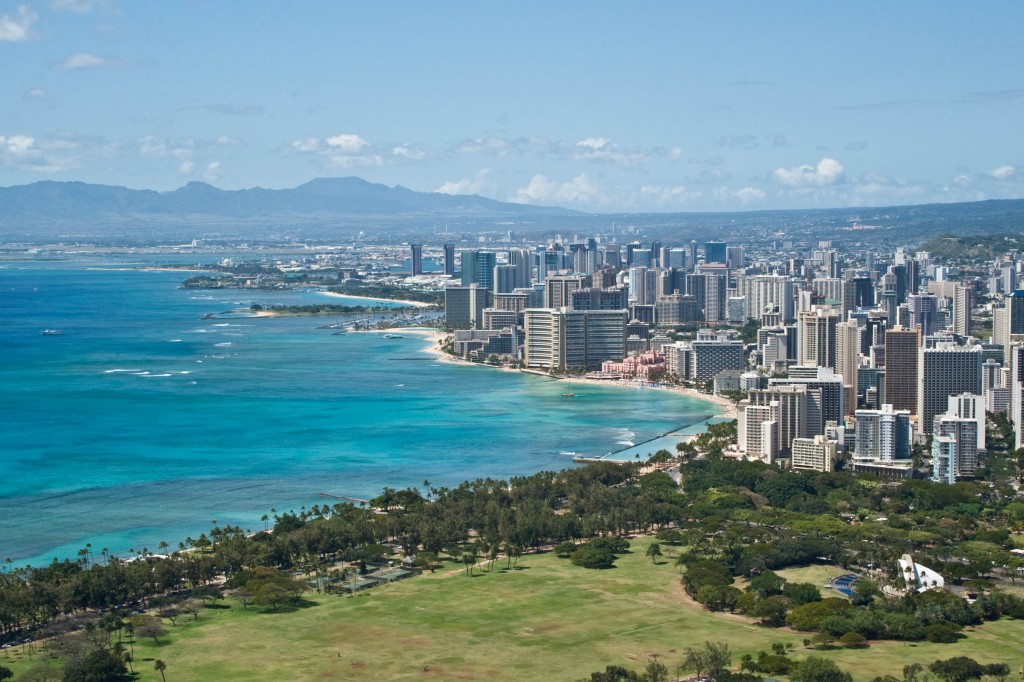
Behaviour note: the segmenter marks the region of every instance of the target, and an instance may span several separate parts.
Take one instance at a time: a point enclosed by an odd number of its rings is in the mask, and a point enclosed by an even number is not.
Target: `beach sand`
[[[558,377],[550,376],[549,378],[567,383],[613,386],[636,389],[640,388],[669,391],[714,404],[720,408],[719,416],[727,418],[736,418],[738,414],[736,403],[728,398],[703,393],[693,388],[666,384],[653,384],[632,379],[605,380],[582,377]],[[438,342],[448,336],[436,329],[406,328],[401,330],[408,333],[421,332],[424,336],[430,338],[430,345],[424,350],[439,360],[484,367],[490,369],[533,374],[548,377],[547,373],[500,366],[495,366],[471,362],[444,352]]]

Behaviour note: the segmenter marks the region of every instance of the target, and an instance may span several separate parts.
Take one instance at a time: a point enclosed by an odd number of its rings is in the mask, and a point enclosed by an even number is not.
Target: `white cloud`
[[[47,99],[48,93],[42,88],[35,87],[37,88],[32,88],[26,91],[23,96],[26,99],[31,99],[38,100]]]
[[[306,153],[318,151],[320,147],[319,139],[310,137],[300,140],[296,140],[290,143],[290,148],[294,151],[302,153]]]
[[[960,187],[966,187],[972,185],[972,180],[969,175],[963,174],[958,174],[953,180],[953,184],[954,184]]]
[[[678,146],[671,148],[668,152],[667,157],[671,160],[675,161],[681,159],[683,155],[683,148]]]
[[[176,164],[176,171],[183,176],[198,176],[211,183],[221,176],[221,161],[208,161],[202,158],[221,153],[222,147],[240,144],[238,140],[225,136],[212,139],[199,139],[190,137],[173,140],[159,139],[152,136],[148,136],[138,141],[138,154],[145,157],[172,159]]]
[[[1007,179],[1015,174],[1015,169],[1013,166],[1005,165],[997,168],[991,171],[990,175],[999,180]]]
[[[458,195],[464,195],[479,194],[482,190],[491,169],[484,168],[477,172],[473,178],[462,179],[457,181],[447,181],[434,191],[441,194]]]
[[[17,134],[5,136],[0,134],[0,165],[17,168],[25,171],[52,174],[80,166],[77,153],[78,144],[71,138],[54,137],[40,140],[28,135]]]
[[[425,160],[431,156],[430,150],[426,147],[414,144],[401,144],[380,148],[355,133],[343,133],[322,139],[310,137],[292,141],[288,146],[289,150],[295,153],[320,157],[328,166],[339,168],[379,167],[406,162],[415,162]]]
[[[5,42],[22,42],[31,37],[31,27],[35,22],[37,18],[36,14],[26,5],[20,5],[17,11],[17,15],[13,17],[6,14],[0,16],[0,41]]]
[[[773,173],[773,177],[783,184],[794,187],[817,187],[835,184],[843,177],[844,169],[841,163],[831,158],[823,157],[816,166],[802,165],[787,169],[778,167]]]
[[[491,155],[503,158],[508,156],[511,143],[507,140],[502,138],[492,137],[486,138],[476,138],[464,140],[455,145],[454,150],[457,153],[476,154],[484,154]]]
[[[354,134],[342,134],[326,138],[325,142],[330,147],[347,154],[357,154],[371,146],[370,143],[358,135]]]
[[[213,182],[220,178],[222,174],[221,167],[221,162],[217,161],[213,161],[207,165],[203,173],[203,178],[208,182]]]
[[[610,140],[603,138],[587,138],[578,142],[577,143],[577,147],[589,148],[595,150],[607,149],[610,145]]]
[[[767,193],[763,190],[759,188],[749,187],[745,187],[741,189],[734,191],[732,195],[740,200],[741,204],[746,205],[754,202],[763,200],[767,197]]]
[[[69,70],[89,69],[116,66],[121,66],[125,63],[119,58],[97,56],[89,53],[74,53],[67,56],[63,59],[53,64],[54,68]]]
[[[527,186],[518,190],[511,201],[518,203],[564,204],[584,204],[601,203],[601,191],[597,184],[584,173],[583,173],[564,183],[551,180],[540,174],[534,176]]]
[[[422,146],[414,145],[397,145],[392,148],[391,153],[393,157],[413,161],[418,161],[426,159],[429,154],[428,150]]]

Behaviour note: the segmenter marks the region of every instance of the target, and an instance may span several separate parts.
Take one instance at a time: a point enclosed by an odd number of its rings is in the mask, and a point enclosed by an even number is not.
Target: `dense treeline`
[[[556,473],[546,472],[505,481],[486,479],[428,491],[385,489],[366,509],[349,504],[323,505],[275,516],[274,529],[250,535],[235,526],[214,527],[209,533],[182,543],[180,551],[168,556],[144,554],[130,561],[83,552],[77,560],[67,560],[42,567],[27,567],[0,574],[0,633],[9,633],[89,609],[106,609],[174,591],[208,584],[221,574],[228,577],[258,567],[321,572],[338,560],[375,561],[392,553],[392,544],[407,554],[437,555],[443,552],[459,557],[467,551],[483,557],[500,552],[512,555],[560,542],[601,534],[621,535],[671,523],[685,514],[685,499],[676,492],[674,483],[663,473],[638,477],[634,465],[605,463]]]
[[[1012,489],[981,483],[935,485],[922,481],[887,482],[844,473],[790,473],[761,463],[722,459],[716,452],[732,425],[717,425],[693,445],[702,456],[686,450],[680,462],[681,487],[664,472],[641,474],[636,465],[605,462],[559,472],[544,472],[507,481],[480,479],[449,488],[386,489],[366,507],[349,504],[322,505],[275,515],[273,527],[252,535],[235,526],[218,527],[184,543],[170,556],[143,555],[128,561],[83,550],[78,559],[0,573],[0,633],[12,633],[86,611],[139,603],[161,595],[201,588],[223,575],[230,585],[260,591],[262,584],[247,585],[260,568],[324,577],[338,561],[377,562],[396,553],[417,557],[417,564],[429,568],[444,554],[468,564],[552,547],[581,567],[611,567],[628,534],[653,530],[684,570],[686,592],[710,609],[744,612],[770,626],[785,625],[836,640],[852,633],[863,638],[950,641],[961,628],[1005,615],[1024,617],[1019,600],[991,589],[1002,581],[1016,581],[1023,562],[1012,553],[1010,530],[1024,521],[1024,503],[1015,501]],[[872,572],[874,580],[862,580],[852,601],[824,598],[817,586],[783,581],[774,570],[824,561]],[[974,605],[943,592],[888,598],[880,588],[904,586],[895,561],[904,552],[946,576],[947,581],[980,592]],[[272,594],[288,593],[287,584],[272,583]],[[749,579],[748,589],[740,590],[734,583]]]

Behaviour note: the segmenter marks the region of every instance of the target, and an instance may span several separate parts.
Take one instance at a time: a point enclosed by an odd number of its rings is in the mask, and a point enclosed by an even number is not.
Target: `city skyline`
[[[529,3],[510,8],[466,3],[359,5],[308,2],[285,9],[270,4],[161,6],[86,0],[0,2],[0,47],[10,84],[0,96],[0,187],[46,180],[71,180],[168,191],[197,179],[225,189],[294,187],[315,177],[356,175],[388,185],[591,211],[711,211],[891,205],[1023,197],[1024,180],[1018,130],[1024,99],[1017,28],[1024,23],[1024,5],[1008,2],[989,3],[984,13],[966,6],[860,4],[853,8],[794,3],[785,5],[648,3],[628,7],[605,3],[558,7]]]

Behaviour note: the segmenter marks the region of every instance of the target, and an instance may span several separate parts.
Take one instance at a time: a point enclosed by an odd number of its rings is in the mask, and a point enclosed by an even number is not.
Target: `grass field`
[[[605,571],[584,570],[550,554],[523,556],[518,570],[502,571],[503,562],[495,562],[495,570],[471,578],[451,565],[436,573],[369,590],[355,597],[311,595],[316,605],[283,614],[243,609],[229,598],[230,608],[205,610],[198,623],[182,617],[157,647],[152,641],[134,643],[139,680],[160,680],[152,660],[166,661],[168,682],[295,680],[579,680],[611,663],[639,669],[655,654],[673,671],[686,646],[700,646],[705,640],[728,642],[737,665],[740,655],[769,649],[773,642],[792,643],[797,659],[811,652],[801,644],[807,635],[761,628],[738,616],[707,613],[688,600],[680,587],[678,570],[667,559],[654,566],[644,553],[648,540],[633,541],[633,553],[620,557],[617,568]],[[904,664],[966,654],[984,662],[1008,662],[1016,671],[1024,662],[1024,650],[1019,646],[1024,622],[1004,621],[984,625],[953,645],[882,643],[867,650],[818,652],[829,656],[861,682],[884,673],[898,674]],[[823,566],[782,572],[789,578],[820,583]],[[21,671],[26,667],[18,651],[0,663]]]

